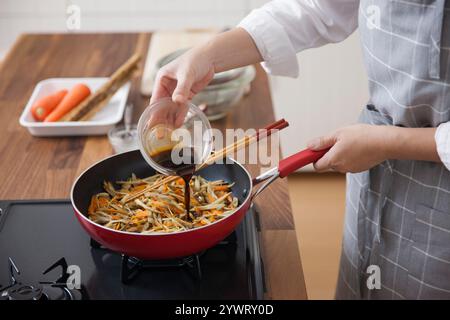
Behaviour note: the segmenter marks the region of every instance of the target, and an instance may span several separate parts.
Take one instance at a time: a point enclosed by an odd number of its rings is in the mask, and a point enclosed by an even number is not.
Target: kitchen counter
[[[108,76],[130,56],[135,52],[140,52],[145,58],[151,34],[59,34],[37,35],[27,34],[20,36],[0,66],[0,175],[2,179],[0,186],[0,199],[67,198],[73,181],[82,171],[94,162],[112,154],[112,149],[106,137],[35,138],[19,125],[19,117],[36,83],[41,80],[53,77],[99,77]],[[306,290],[286,181],[278,179],[256,200],[261,218],[261,230],[262,246],[267,288],[266,297],[270,299],[307,299]],[[274,116],[267,76],[261,68],[257,66],[257,75],[252,85],[250,94],[244,98],[229,116],[212,124],[219,129],[232,128],[260,128],[274,121]],[[140,114],[148,103],[148,99],[139,94],[140,74],[133,79],[128,101],[134,104],[134,119],[136,123]],[[247,166],[254,176],[259,173],[259,166]]]

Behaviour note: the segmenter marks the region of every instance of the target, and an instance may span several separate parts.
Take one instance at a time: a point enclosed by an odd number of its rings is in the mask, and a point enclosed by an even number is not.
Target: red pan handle
[[[315,151],[308,149],[303,150],[284,159],[279,162],[278,169],[279,173],[279,177],[283,178],[290,174],[296,170],[316,161],[323,157],[330,148],[329,148],[318,151]]]

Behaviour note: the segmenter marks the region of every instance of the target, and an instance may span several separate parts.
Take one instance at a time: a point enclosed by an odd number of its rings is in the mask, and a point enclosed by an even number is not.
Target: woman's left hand
[[[363,124],[356,124],[339,129],[330,135],[320,137],[313,140],[308,143],[308,148],[315,150],[320,150],[332,147],[323,157],[314,164],[316,171],[321,172],[331,170],[341,172],[359,172],[367,170],[373,167],[387,159],[385,132],[386,127],[382,126]]]

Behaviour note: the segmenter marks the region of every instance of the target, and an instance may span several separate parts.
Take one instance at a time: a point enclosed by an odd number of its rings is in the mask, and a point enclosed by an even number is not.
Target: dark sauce
[[[152,159],[160,165],[173,171],[184,180],[185,184],[184,196],[185,206],[187,216],[187,220],[192,220],[189,213],[190,209],[190,181],[195,171],[195,165],[196,155],[194,147],[183,147],[175,150],[183,161],[182,163],[178,164],[173,162],[172,156],[173,148],[166,149],[156,152],[151,155]]]

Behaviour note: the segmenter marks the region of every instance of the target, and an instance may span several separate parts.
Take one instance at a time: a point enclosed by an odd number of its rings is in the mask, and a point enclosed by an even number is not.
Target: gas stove
[[[89,238],[77,221],[69,200],[19,200],[17,201],[0,201],[0,299],[43,300],[116,299],[263,299],[265,290],[264,274],[259,245],[259,220],[257,211],[253,208],[247,213],[244,220],[232,234],[214,247],[189,257],[159,261],[145,261],[108,250]]]
[[[66,261],[63,257],[57,261],[42,273],[44,275],[59,267],[61,272],[59,277],[55,281],[47,282],[49,281],[29,282],[30,281],[24,282],[21,279],[21,272],[14,262],[13,258],[8,258],[9,270],[10,284],[4,287],[0,287],[0,300],[80,300],[87,296],[83,295],[82,287],[77,288],[71,285],[68,281],[70,274],[68,270],[68,266]]]

